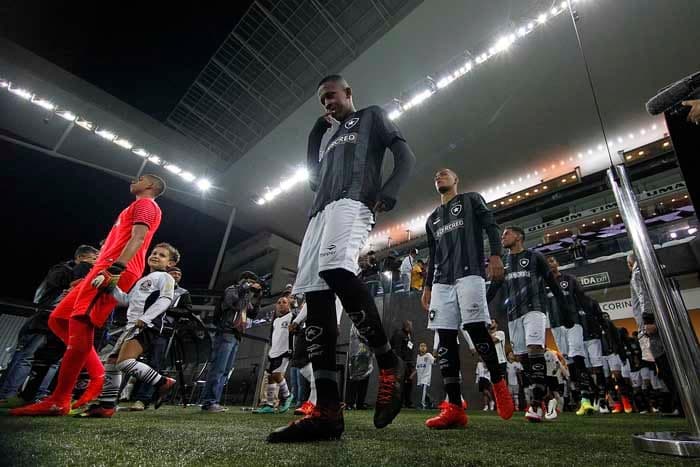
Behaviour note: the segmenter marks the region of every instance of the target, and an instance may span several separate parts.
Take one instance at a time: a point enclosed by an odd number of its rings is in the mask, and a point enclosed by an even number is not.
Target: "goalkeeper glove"
[[[92,287],[99,289],[107,288],[109,290],[116,286],[120,278],[121,273],[126,269],[126,266],[119,262],[115,262],[105,270],[100,271],[91,282]]]

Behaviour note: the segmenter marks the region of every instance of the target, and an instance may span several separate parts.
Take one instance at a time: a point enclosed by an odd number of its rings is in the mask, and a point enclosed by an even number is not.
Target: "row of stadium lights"
[[[400,235],[404,233],[408,235],[408,231],[413,231],[422,228],[430,214],[430,212],[413,218],[410,220],[381,231],[374,234],[369,237],[369,243],[374,244],[396,237],[392,237],[392,233]],[[536,179],[538,184],[544,180],[537,180],[540,176],[544,177],[548,171],[553,171],[566,165],[566,159],[561,159],[558,167],[555,163],[548,168],[544,167],[540,170],[536,170],[516,179],[512,179],[507,183],[501,184],[489,189],[486,193],[491,194],[522,182],[528,180]],[[620,136],[615,139],[621,145],[627,142],[641,138],[651,132],[655,132],[659,129],[657,123],[647,127],[641,128],[637,133],[630,133],[625,137]],[[592,148],[577,154],[577,159],[583,159],[584,157],[594,155],[596,152]],[[598,145],[597,152],[603,151],[604,145]],[[575,162],[574,156],[568,158],[568,162]],[[667,147],[671,144],[664,141],[663,148]],[[552,175],[551,180],[556,179],[559,175]],[[549,187],[546,185],[541,188],[546,191]],[[608,144],[613,148],[613,140]],[[562,183],[566,183],[566,179],[561,179]],[[491,205],[494,209],[498,205]],[[488,201],[493,201],[493,196]],[[505,200],[500,204],[506,204]],[[574,176],[571,181],[575,180]]]
[[[538,26],[542,25],[550,19],[559,15],[567,9],[567,2],[563,1],[557,6],[552,7],[549,11],[543,12],[534,20],[519,28],[516,33],[500,38],[489,50],[476,57],[475,62],[469,61],[453,72],[448,74],[436,83],[432,83],[430,88],[420,91],[407,101],[400,104],[399,108],[389,113],[389,118],[393,120],[398,118],[407,111],[418,106],[438,91],[445,88],[454,81],[471,71],[477,66],[482,64],[492,57],[509,49],[511,45],[534,30]],[[303,169],[297,169],[291,174],[283,177],[278,186],[266,188],[266,192],[258,197],[254,202],[260,206],[267,204],[284,192],[289,190],[299,183],[308,180],[308,173]],[[576,2],[581,0],[572,0]]]
[[[192,182],[202,191],[208,190],[212,185],[210,181],[205,178],[198,178],[189,171],[184,170],[175,164],[169,162],[141,147],[136,147],[130,140],[119,136],[113,132],[81,117],[70,111],[57,105],[51,101],[40,96],[7,80],[0,78],[0,89],[4,89],[13,94],[42,108],[96,135],[126,150],[130,151],[136,155],[146,159],[151,163],[163,167],[170,172],[188,182]]]

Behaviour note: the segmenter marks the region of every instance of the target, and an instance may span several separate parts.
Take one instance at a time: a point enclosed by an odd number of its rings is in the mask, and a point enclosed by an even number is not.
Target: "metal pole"
[[[214,288],[215,284],[223,258],[225,251],[226,246],[235,216],[236,212],[236,208],[232,207],[225,232],[220,247],[216,261],[210,280],[208,288],[211,290]]]
[[[700,400],[697,396],[700,392],[700,374],[697,367],[700,351],[688,318],[686,309],[674,295],[656,255],[638,206],[638,204],[624,166],[619,165],[607,170],[609,181],[619,207],[621,215],[632,243],[636,258],[639,264],[644,282],[649,292],[654,308],[657,327],[662,339],[691,432],[687,433],[660,433],[650,432],[634,435],[633,440],[634,445],[641,450],[672,455],[691,457],[700,456]]]

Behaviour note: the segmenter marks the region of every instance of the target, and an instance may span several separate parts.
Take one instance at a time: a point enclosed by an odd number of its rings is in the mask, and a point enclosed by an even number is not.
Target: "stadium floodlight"
[[[299,168],[295,173],[295,179],[301,182],[306,181],[309,179],[309,173],[307,169],[305,168]]]
[[[156,155],[152,155],[147,159],[152,163],[157,165],[161,165],[163,163],[162,159],[158,156]]]
[[[261,197],[256,200],[256,204],[260,205],[261,206],[265,204],[266,202],[266,200],[265,199]]]
[[[101,128],[95,130],[95,134],[109,141],[113,141],[117,136],[116,134],[106,129]]]
[[[89,131],[92,131],[95,127],[94,123],[91,122],[81,118],[82,117],[76,117],[75,124]]]
[[[117,145],[128,150],[129,150],[133,147],[133,143],[132,143],[128,140],[124,138],[119,138],[113,141],[116,145]]]
[[[132,149],[132,152],[137,155],[141,157],[148,157],[149,155],[149,154],[145,149],[141,148],[134,148],[136,149]]]
[[[179,174],[184,180],[188,182],[192,182],[196,178],[191,172],[187,171],[184,171]]]
[[[670,238],[675,239],[677,238],[677,233],[675,232],[671,232],[670,234]]]
[[[178,174],[182,172],[182,169],[178,166],[177,165],[168,163],[169,164],[165,165],[165,169],[171,172],[171,173]]]
[[[279,185],[279,189],[282,191],[286,191],[291,189],[295,185],[297,180],[294,178],[289,178],[282,180]]]
[[[0,79],[0,88],[5,88],[9,87],[10,83],[9,81],[2,79]]]
[[[30,100],[34,95],[34,94],[27,90],[22,88],[13,87],[13,86],[11,82],[8,87],[8,91],[16,95],[21,98],[26,100]]]
[[[73,113],[67,110],[58,110],[54,113],[60,117],[68,121],[72,122],[76,120],[77,116]]]
[[[398,118],[402,115],[402,112],[398,110],[394,110],[388,114],[388,118],[391,120],[394,120]]]
[[[543,13],[538,16],[537,21],[540,24],[544,24],[547,20],[547,13]]]
[[[689,235],[693,235],[693,234],[697,233],[698,228],[689,228],[691,229],[687,229],[689,230],[687,231]]]
[[[273,192],[268,191],[264,196],[265,201],[267,201],[268,202],[273,200],[274,196],[272,193]]]
[[[42,98],[38,98],[34,95],[31,99],[31,102],[38,106],[50,111],[54,110],[56,107],[53,103],[47,100]]]
[[[202,178],[201,178],[197,180],[196,184],[199,189],[203,191],[206,191],[210,189],[212,185],[210,181],[206,179]]]

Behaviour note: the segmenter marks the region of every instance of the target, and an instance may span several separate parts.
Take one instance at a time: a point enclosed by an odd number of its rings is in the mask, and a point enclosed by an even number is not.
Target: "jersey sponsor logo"
[[[519,261],[520,266],[524,268],[525,268],[529,265],[530,261],[528,258],[521,258]]]
[[[453,231],[464,226],[464,219],[459,219],[444,225],[437,229],[435,233],[435,238],[439,238],[446,233]]]
[[[489,346],[490,347],[488,343],[481,343],[476,345],[477,352],[481,355],[482,355],[486,354],[489,350]]]
[[[336,248],[337,248],[335,244],[330,244],[329,246],[324,249],[327,251],[320,253],[320,257],[325,257],[333,255],[337,254],[336,253]]]
[[[358,138],[358,133],[347,133],[349,134],[342,135],[337,138],[327,146],[324,154],[328,154],[331,151],[337,146],[349,143],[353,144],[357,142]]]
[[[505,276],[506,280],[511,280],[521,278],[527,278],[531,277],[531,275],[530,271],[524,270],[526,271],[520,271],[510,272]]]
[[[457,203],[450,208],[450,213],[454,216],[456,217],[457,216],[461,213],[463,208],[462,205],[462,204]]]
[[[437,219],[433,221],[433,225],[438,225],[436,224],[440,223],[441,219],[438,217]]]
[[[354,117],[352,118],[346,122],[345,121],[344,127],[349,130],[350,129],[356,125],[359,121],[359,119],[358,117]]]

